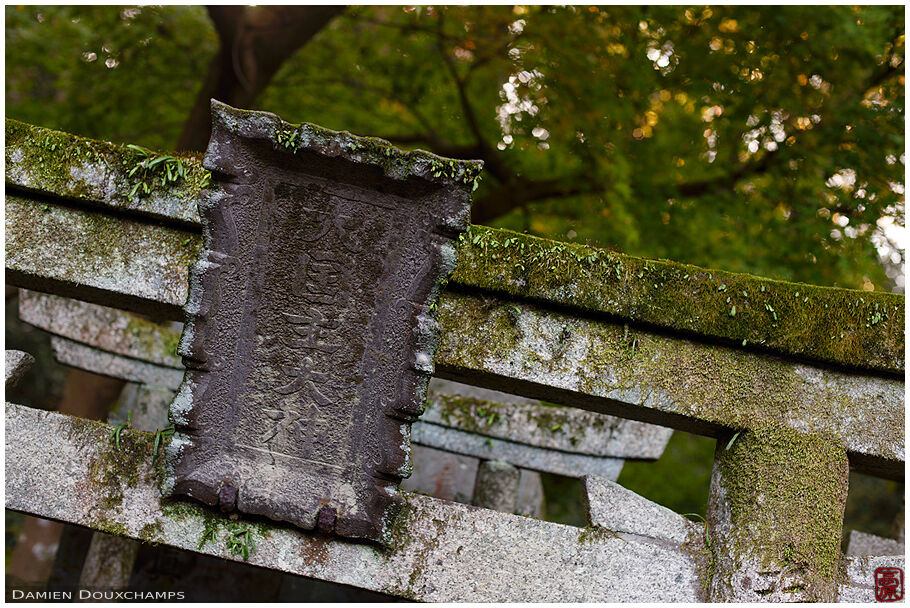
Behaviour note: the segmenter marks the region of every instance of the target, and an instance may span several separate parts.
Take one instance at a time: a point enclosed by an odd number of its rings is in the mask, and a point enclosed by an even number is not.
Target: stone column
[[[132,540],[100,533],[94,533],[91,543],[79,583],[81,589],[107,591],[123,590],[128,587],[139,547],[138,543]]]
[[[776,601],[835,601],[844,510],[847,496],[849,468],[846,451],[823,439],[781,429],[763,429],[743,432],[727,448],[732,435],[719,438],[712,477],[707,516],[709,547],[713,555],[709,569],[709,601],[755,602]]]
[[[503,461],[495,460],[491,461],[483,461],[479,466],[474,490],[473,505],[508,513],[514,513],[517,509],[521,471],[516,467]]]

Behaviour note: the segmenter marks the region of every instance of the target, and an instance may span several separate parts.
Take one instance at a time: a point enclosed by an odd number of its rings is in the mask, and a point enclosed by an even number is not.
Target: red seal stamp
[[[881,567],[876,569],[874,574],[875,582],[875,596],[877,601],[882,602],[890,602],[903,600],[904,596],[904,592],[903,573],[901,568],[895,567]]]

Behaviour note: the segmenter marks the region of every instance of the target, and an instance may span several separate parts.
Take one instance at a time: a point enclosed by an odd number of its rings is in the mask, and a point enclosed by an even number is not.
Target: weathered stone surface
[[[446,502],[419,495],[406,495],[407,507],[392,533],[389,548],[338,541],[286,527],[238,520],[252,531],[256,549],[249,559],[251,564],[423,601],[525,601],[658,602],[697,601],[701,590],[693,556],[685,549],[629,536],[602,534],[568,526]],[[238,561],[243,558],[228,553],[225,540],[231,520],[193,503],[175,502],[162,497],[158,486],[167,476],[163,469],[151,467],[152,434],[128,430],[123,432],[120,452],[115,452],[108,425],[7,403],[6,462],[6,507],[48,518]]]
[[[904,370],[904,295],[806,285],[705,268],[669,261],[638,258],[579,244],[557,242],[514,232],[474,226],[462,240],[458,267],[451,281],[464,287],[507,294],[516,298],[552,302],[644,324],[715,338],[753,350],[768,351],[865,369],[902,375]]]
[[[514,513],[537,518],[541,518],[544,512],[545,498],[541,474],[535,471],[525,469],[521,469],[521,473],[518,492],[518,500]]]
[[[839,586],[837,601],[846,603],[865,602],[876,602],[874,573],[877,568],[886,567],[896,567],[904,571],[905,560],[903,556],[856,556],[844,558],[842,568],[844,572],[844,579]]]
[[[175,390],[179,387],[183,374],[177,370],[123,357],[63,338],[54,336],[50,341],[56,359],[61,363],[82,369],[86,371],[146,385],[164,387]]]
[[[34,357],[26,352],[14,350],[5,350],[5,386],[8,388],[14,387],[28,370],[33,365],[35,361]]]
[[[476,225],[459,244],[459,260],[453,284],[523,299],[553,302],[576,309],[739,343],[746,339],[748,347],[862,368],[899,374],[904,371],[903,296],[796,284],[665,261],[637,258],[574,243],[563,243]],[[101,205],[118,212],[138,213],[189,226],[199,224],[196,204],[208,179],[207,172],[195,158],[181,158],[188,177],[167,188],[154,188],[147,196],[129,197],[139,177],[128,175],[140,160],[134,150],[6,119],[6,183],[16,188]],[[378,165],[386,164],[383,146],[341,150],[340,154],[352,157],[372,156]],[[737,315],[729,315],[729,305],[737,305]]]
[[[174,395],[174,390],[162,387],[131,383],[127,383],[122,391],[119,399],[114,405],[108,415],[108,423],[115,425],[125,422],[129,415],[131,422],[131,428],[144,431],[154,431],[168,426],[168,407]]]
[[[440,300],[442,342],[434,360],[439,374],[582,408],[702,434],[715,435],[724,427],[744,428],[782,421],[796,429],[828,434],[847,448],[853,466],[862,472],[901,479],[904,467],[903,381],[832,370],[749,353],[745,351],[635,330],[603,321],[588,320],[535,307],[447,293]],[[142,346],[138,341],[117,337],[134,346]],[[569,328],[569,336],[562,341],[563,328]],[[74,281],[87,281],[74,274]]]
[[[410,473],[409,444],[410,424],[422,411],[439,334],[435,316],[440,281],[455,268],[454,236],[467,229],[472,182],[481,164],[399,151],[384,143],[306,125],[289,125],[273,114],[237,110],[213,101],[213,132],[203,164],[216,176],[210,195],[199,200],[205,246],[192,270],[186,320],[179,351],[188,370],[170,411],[178,432],[170,454],[176,474],[174,491],[228,511],[236,510],[347,537],[383,541],[401,505],[396,485]]]
[[[851,462],[858,470],[901,480],[904,469],[904,385],[901,380],[870,375],[853,374],[750,353],[744,350],[647,332],[604,321],[582,318],[529,305],[519,305],[451,293],[440,301],[442,339],[436,358],[437,376],[492,387],[522,395],[716,437],[725,428],[758,428],[781,425],[802,433],[824,435],[850,453]]]
[[[539,405],[540,401],[496,390],[433,377],[428,386],[428,398],[432,400],[437,396],[458,396],[470,399],[510,405]],[[428,412],[424,412],[421,416],[425,419]]]
[[[157,322],[125,311],[53,295],[22,289],[19,294],[19,317],[24,321],[51,333],[110,352],[172,368],[183,370],[183,364],[176,351],[183,324],[171,321]]]
[[[186,176],[163,188],[155,179],[145,179],[152,192],[139,192],[131,198],[130,191],[145,177],[140,170],[130,175],[144,157],[130,148],[6,119],[5,159],[6,163],[5,181],[8,186],[44,195],[48,194],[72,200],[105,205],[116,210],[145,215],[155,218],[190,224],[199,223],[196,203],[209,177],[197,159],[184,157],[180,159]]]
[[[471,504],[479,461],[475,458],[423,446],[414,442],[412,436],[411,455],[413,466],[412,474],[401,482],[401,489],[430,495],[445,500],[467,504]]]
[[[412,441],[412,451],[413,471],[410,477],[403,480],[401,486],[403,490],[417,492],[445,500],[471,505],[479,463],[479,459],[419,445]],[[540,473],[522,468],[520,478],[516,508],[511,512],[538,518],[542,516],[544,501],[543,489]]]
[[[138,552],[139,545],[136,541],[126,538],[96,532],[93,536],[79,582],[80,588],[89,590],[108,591],[126,589],[129,585],[135,558]]]
[[[80,299],[181,321],[187,295],[187,272],[200,244],[200,240],[181,230],[20,197],[6,195],[5,224],[6,281],[17,286]]]
[[[521,473],[519,469],[508,463],[500,460],[487,460],[480,463],[477,475],[472,502],[476,506],[508,513],[515,513],[518,507],[519,488]]]
[[[591,473],[614,479],[618,477],[624,463],[623,459],[569,453],[478,435],[472,432],[458,430],[418,421],[412,426],[411,439],[414,443],[485,460],[498,459],[506,461],[524,469],[575,477]]]
[[[692,539],[697,532],[698,526],[681,515],[641,496],[608,479],[592,475],[587,475],[583,478],[586,499],[589,525],[615,532],[622,532],[664,540],[682,544]]]
[[[834,601],[838,586],[843,515],[846,502],[849,467],[845,451],[828,440],[781,429],[743,432],[732,441],[718,441],[708,506],[707,523],[714,555],[714,567],[709,589],[711,601],[755,602],[762,601]]]
[[[434,378],[429,385],[427,409],[421,416],[420,423],[429,422],[491,437],[569,452],[639,459],[657,458],[661,454],[672,431],[666,428],[565,407],[548,407],[527,398]],[[156,323],[123,311],[60,297],[23,290],[23,297],[20,303],[20,316],[26,321],[47,331],[115,353],[174,367],[183,368],[173,352],[178,336],[172,322]],[[575,466],[574,460],[553,471],[563,474]],[[488,456],[488,446],[484,443],[481,455]],[[562,462],[562,455],[553,455],[553,461]],[[615,470],[615,463],[610,462],[609,471]],[[466,446],[480,444],[475,439]]]
[[[863,532],[852,530],[849,536],[848,546],[846,554],[853,556],[903,556],[905,553],[905,546],[903,542],[897,540]]]
[[[568,407],[547,406],[539,403],[519,404],[506,404],[456,395],[431,394],[420,422],[472,432],[482,435],[564,452],[618,458],[655,459],[660,457],[672,433],[671,429]]]

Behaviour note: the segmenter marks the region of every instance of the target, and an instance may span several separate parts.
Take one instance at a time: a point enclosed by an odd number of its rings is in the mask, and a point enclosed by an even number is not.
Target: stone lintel
[[[353,543],[244,517],[234,521],[199,504],[164,498],[169,472],[161,460],[152,466],[153,434],[126,429],[121,436],[121,451],[115,451],[110,425],[11,404],[6,404],[6,508],[146,542],[157,543],[237,561],[244,557],[229,550],[227,540],[233,529],[250,530],[255,550],[246,561],[254,565],[420,601],[533,602],[667,602],[698,601],[701,587],[694,557],[685,549],[636,538],[594,534],[583,529],[444,501],[421,495],[405,493],[406,506],[392,530],[389,548]]]
[[[586,313],[605,314],[622,321],[700,336],[757,350],[894,375],[904,372],[903,295],[799,284],[667,261],[639,258],[574,243],[566,243],[475,225],[459,244],[459,263],[451,283],[464,288],[498,294],[502,297],[554,303]],[[196,208],[210,178],[197,157],[180,157],[188,177],[166,188],[153,188],[148,196],[128,197],[139,178],[128,175],[141,159],[136,150],[6,119],[6,184],[39,197],[47,195],[171,221],[190,229],[194,245],[198,247],[199,217]],[[396,179],[416,173],[432,179],[475,180],[477,165],[466,163],[455,165],[421,150],[399,154],[381,140],[328,131],[312,125],[291,125],[271,116],[260,120],[259,130],[275,147],[300,146],[313,151],[328,141],[341,141],[329,152],[352,161],[369,163]],[[243,110],[230,109],[235,124],[245,117]]]

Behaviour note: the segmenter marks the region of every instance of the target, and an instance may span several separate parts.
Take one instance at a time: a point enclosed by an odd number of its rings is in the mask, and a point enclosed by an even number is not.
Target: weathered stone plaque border
[[[381,542],[400,507],[399,481],[410,473],[410,424],[422,411],[439,333],[435,313],[440,281],[455,268],[454,239],[468,227],[470,194],[481,167],[480,162],[447,160],[425,152],[401,152],[383,141],[330,131],[311,125],[289,125],[271,113],[242,111],[213,100],[213,133],[203,164],[213,175],[214,186],[199,202],[205,242],[191,273],[186,322],[179,350],[188,371],[170,409],[177,431],[169,453],[175,474],[173,493],[190,496],[227,512],[236,510],[338,535]]]

